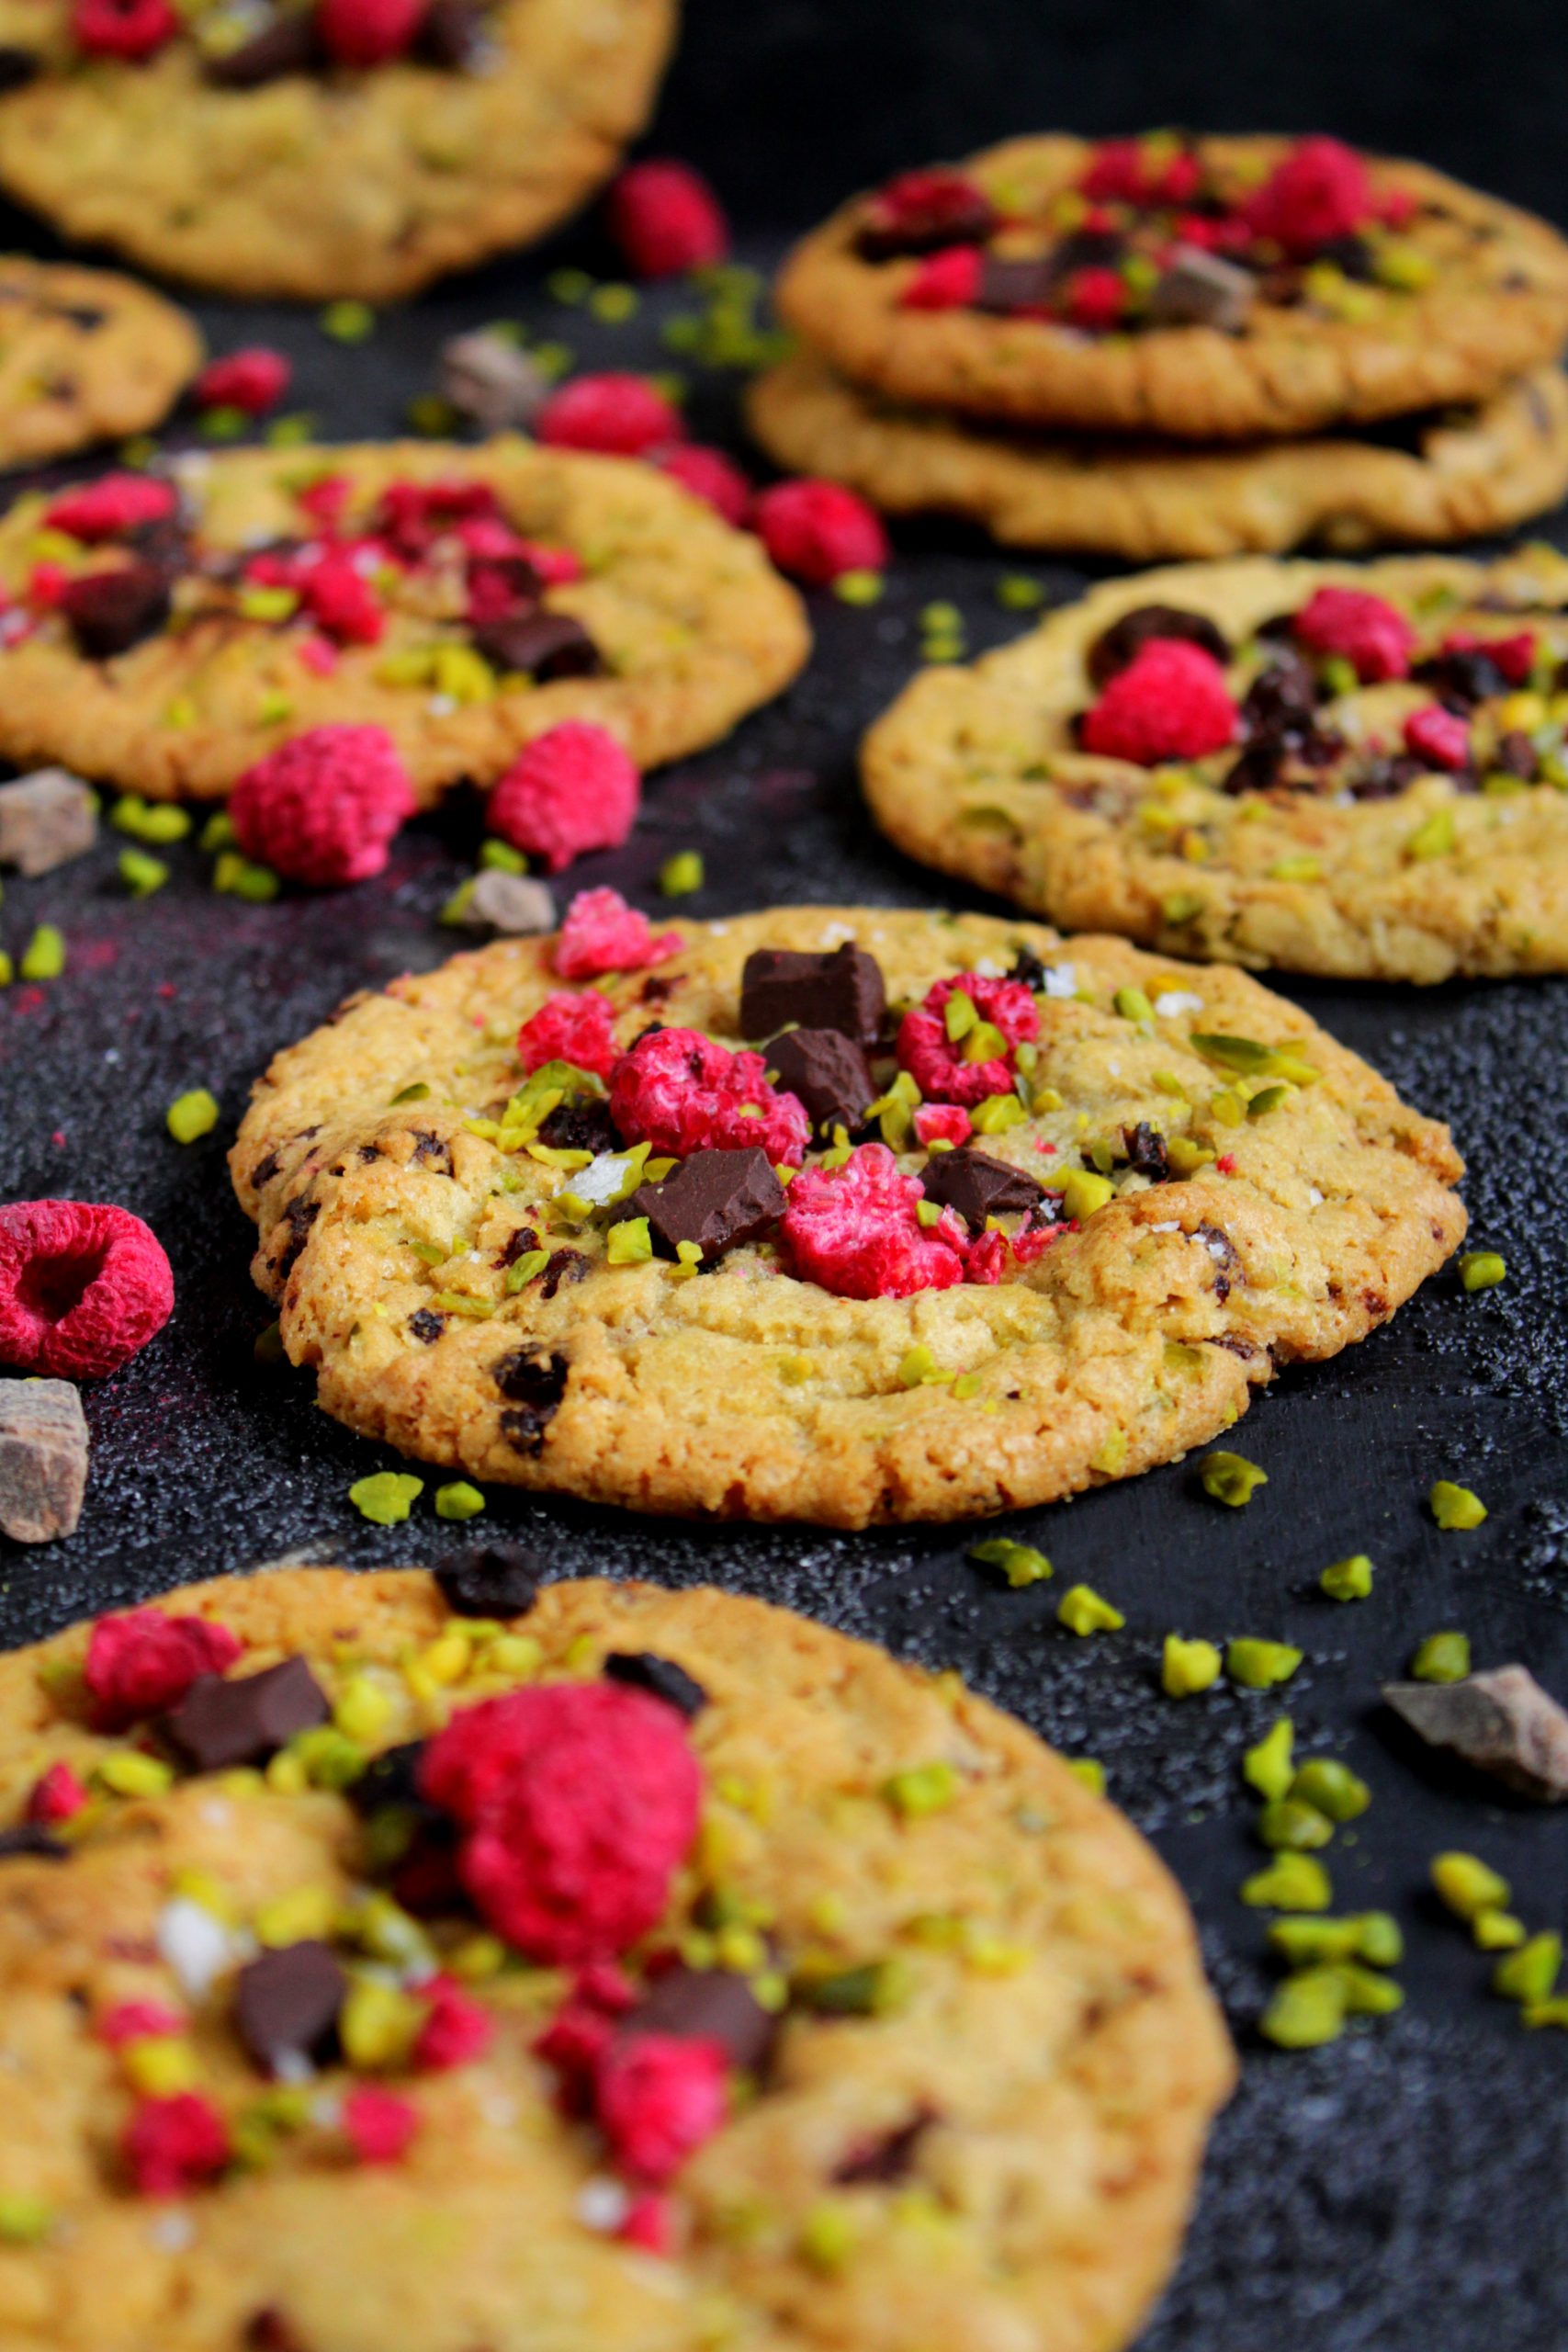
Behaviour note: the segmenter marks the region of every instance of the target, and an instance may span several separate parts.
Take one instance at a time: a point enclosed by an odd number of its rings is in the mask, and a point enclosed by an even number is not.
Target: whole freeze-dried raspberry
[[[1109,682],[1100,698],[1083,716],[1080,740],[1086,752],[1149,766],[1165,761],[1198,759],[1235,741],[1238,715],[1220,663],[1203,648],[1184,640],[1158,639],[1145,642],[1130,663]]]
[[[423,558],[437,539],[450,534],[459,538],[471,554],[515,553],[523,544],[501,515],[496,492],[489,482],[461,477],[430,481],[393,481],[383,492],[372,517],[372,531],[412,562]]]
[[[604,727],[583,721],[565,721],[534,738],[495,786],[487,803],[486,819],[489,829],[555,873],[588,852],[617,846],[628,837],[640,803],[641,785],[638,770],[623,744]]]
[[[1416,633],[1404,615],[1385,600],[1367,592],[1337,586],[1322,586],[1296,614],[1292,627],[1295,639],[1314,653],[1348,659],[1362,684],[1402,678],[1408,673]]]
[[[134,2186],[139,2194],[154,2199],[175,2198],[214,2177],[226,2167],[231,2153],[230,2134],[223,2116],[208,2098],[188,2090],[170,2097],[141,2098],[123,2136],[123,2154]]]
[[[72,21],[73,36],[79,47],[89,53],[114,56],[129,62],[141,62],[158,52],[180,29],[180,18],[167,0],[75,0]]]
[[[924,1193],[918,1179],[901,1174],[886,1145],[863,1144],[838,1169],[804,1169],[790,1185],[779,1238],[795,1274],[838,1295],[858,1299],[907,1296],[919,1290],[950,1288],[964,1279],[961,1227],[950,1212],[932,1228],[920,1226],[916,1210]]]
[[[596,2110],[617,2168],[655,2188],[665,2184],[692,2154],[722,2127],[728,2109],[728,2058],[724,2045],[715,2041],[642,2032],[612,2041],[601,2064],[596,2083]]]
[[[291,379],[293,363],[282,353],[265,346],[252,346],[211,361],[198,376],[192,392],[197,407],[234,409],[249,415],[260,415],[275,406],[285,395]]]
[[[866,201],[859,241],[861,252],[873,260],[920,254],[958,243],[982,242],[997,224],[997,212],[984,191],[963,173],[945,167],[919,168],[897,175]]]
[[[622,1951],[660,1919],[671,1878],[696,1834],[702,1778],[679,1712],[644,1692],[611,1682],[529,1687],[461,1712],[425,1747],[420,1769],[421,1792],[462,1825],[458,1869],[470,1897],[492,1928],[527,1955],[547,1964],[573,1963]]]
[[[93,1626],[84,1664],[84,1679],[96,1729],[113,1731],[172,1709],[201,1675],[222,1673],[241,1655],[242,1644],[228,1628],[195,1615],[171,1616],[152,1607],[99,1619]]]
[[[810,585],[826,585],[848,571],[882,571],[890,557],[887,537],[879,516],[863,500],[837,483],[806,477],[780,483],[761,492],[755,503],[754,525],[773,562],[781,570]]]
[[[103,1377],[126,1363],[163,1328],[174,1307],[174,1282],[168,1259],[155,1235],[141,1219],[117,1205],[44,1199],[0,1206],[0,1363],[25,1373],[75,1380]]]
[[[1523,685],[1529,681],[1535,664],[1538,640],[1534,631],[1523,631],[1503,638],[1486,637],[1467,629],[1450,632],[1441,641],[1444,653],[1482,652],[1509,684]]]
[[[536,437],[544,445],[615,455],[637,456],[684,438],[683,420],[671,401],[643,377],[623,372],[604,372],[578,377],[552,394],[539,412],[535,426]]]
[[[972,305],[979,290],[984,263],[982,250],[976,246],[956,245],[940,249],[922,258],[898,297],[901,308],[938,311]]]
[[[32,1824],[46,1826],[73,1818],[88,1804],[88,1791],[73,1769],[62,1761],[50,1766],[39,1777],[28,1793],[25,1817]]]
[[[414,807],[414,798],[403,763],[384,729],[336,724],[312,729],[283,744],[242,775],[233,788],[228,809],[243,854],[306,886],[328,888],[356,882],[385,870],[391,841]]]
[[[646,917],[613,889],[604,888],[577,894],[570,906],[558,938],[553,959],[555,972],[568,980],[587,979],[611,972],[637,970],[662,961],[682,944],[678,932],[653,934]]]
[[[1464,769],[1470,761],[1470,730],[1466,720],[1434,703],[1412,712],[1404,722],[1403,735],[1406,750],[1433,768],[1453,772]]]
[[[656,1153],[684,1157],[696,1150],[761,1148],[772,1163],[799,1164],[811,1137],[808,1116],[795,1095],[775,1090],[767,1080],[765,1056],[751,1050],[733,1052],[695,1030],[671,1027],[647,1034],[616,1063],[610,1079],[611,1111],[618,1131],[627,1143],[649,1141]]]
[[[313,563],[297,568],[291,575],[306,612],[327,636],[340,644],[373,644],[378,642],[386,628],[386,615],[371,583],[349,552],[331,548]]]
[[[729,249],[729,230],[721,206],[705,177],[689,164],[671,159],[647,159],[624,170],[613,186],[606,203],[608,227],[628,267],[636,278],[657,279],[711,266],[724,259]]]
[[[341,2125],[355,2158],[362,2164],[376,2165],[400,2162],[419,2130],[419,2111],[410,2099],[373,2083],[355,2086],[344,2098],[341,2112]]]
[[[178,496],[172,483],[138,473],[114,473],[65,492],[52,503],[44,514],[45,526],[93,545],[120,537],[138,528],[162,520],[175,513]]]
[[[590,989],[580,994],[559,993],[552,995],[520,1028],[517,1042],[518,1057],[525,1073],[530,1074],[550,1061],[559,1060],[607,1079],[621,1052],[614,1035],[614,1017],[605,997]]]
[[[909,1009],[900,1023],[897,1050],[900,1064],[910,1073],[926,1100],[972,1106],[992,1096],[1012,1091],[1011,1048],[1038,1036],[1039,1012],[1033,996],[1024,982],[965,972],[933,984],[920,1005]],[[979,1020],[965,1035],[949,1038],[946,1008],[951,998],[961,993],[970,999]],[[965,1058],[967,1036],[981,1035],[979,1023],[988,1024],[1004,1041],[1005,1054]]]
[[[352,67],[367,68],[384,63],[404,53],[412,44],[430,0],[316,0],[315,25],[322,45],[333,62]]]
[[[1149,148],[1136,139],[1113,139],[1099,143],[1078,182],[1079,193],[1103,203],[1121,201],[1141,206],[1179,205],[1190,201],[1201,181],[1201,168],[1197,158],[1189,152]]]
[[[1372,214],[1372,195],[1366,164],[1355,152],[1338,141],[1323,135],[1303,138],[1246,203],[1246,215],[1256,236],[1277,243],[1292,257],[1301,257],[1353,232]]]
[[[439,1974],[421,1986],[421,1995],[429,2004],[428,2013],[413,2045],[413,2064],[425,2071],[447,2071],[483,2055],[493,2038],[495,2021],[491,2012],[452,1978]]]
[[[751,510],[753,494],[751,483],[737,465],[721,451],[702,445],[682,444],[654,453],[652,463],[721,515],[728,522],[737,527],[746,525]]]

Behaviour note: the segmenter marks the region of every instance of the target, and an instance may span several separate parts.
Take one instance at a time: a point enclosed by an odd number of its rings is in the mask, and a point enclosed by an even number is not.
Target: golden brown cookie
[[[649,466],[500,439],[473,448],[423,443],[198,454],[176,466],[180,502],[168,514],[137,520],[160,493],[144,481],[118,531],[82,507],[81,493],[28,494],[0,521],[0,585],[21,623],[0,646],[0,750],[18,762],[52,761],[149,797],[223,797],[243,770],[288,736],[333,720],[379,724],[394,740],[423,804],[462,777],[491,784],[525,743],[566,718],[609,727],[646,768],[716,741],[795,675],[810,646],[800,599],[770,567],[759,545]],[[68,581],[63,603],[36,594],[39,526]]]
[[[91,12],[61,0],[0,0],[0,42],[41,60],[41,72],[0,99],[0,186],[77,240],[110,244],[145,266],[229,293],[312,300],[348,296],[381,302],[408,295],[434,277],[541,236],[603,182],[647,119],[674,34],[677,0],[498,0],[483,7],[434,0],[407,54],[362,67],[332,62],[310,33],[327,10],[193,11],[184,27],[145,0],[139,14],[164,17],[173,34],[144,58],[83,57],[72,28]]]
[[[202,340],[194,324],[174,306],[129,278],[62,263],[45,264],[22,255],[0,256],[0,466],[37,464],[101,441],[141,433],[158,425],[202,359]]]
[[[1293,435],[1492,396],[1505,383],[1557,357],[1568,331],[1568,247],[1544,223],[1416,163],[1355,155],[1334,141],[1256,137],[1103,143],[1045,135],[1010,141],[949,172],[915,174],[851,202],[795,250],[775,289],[780,313],[843,375],[900,401],[1032,425],[1214,440]]]
[[[962,1516],[1047,1500],[1171,1460],[1229,1427],[1281,1363],[1330,1356],[1382,1322],[1456,1246],[1465,1227],[1450,1138],[1298,1012],[1232,968],[1176,967],[1104,937],[1071,943],[1027,923],[922,912],[798,908],[677,929],[641,947],[642,962],[572,989],[606,960],[582,951],[614,913],[595,893],[555,940],[509,941],[392,985],[278,1056],[257,1087],[231,1159],[240,1200],[261,1229],[254,1277],[277,1306],[287,1355],[316,1372],[321,1406],[359,1430],[474,1476],[653,1510],[859,1524]]]
[[[1503,530],[1555,504],[1568,490],[1568,381],[1557,367],[1539,368],[1472,409],[1432,412],[1368,434],[1215,448],[1027,434],[894,404],[852,385],[811,353],[802,351],[753,380],[746,402],[754,435],[781,467],[840,481],[890,514],[945,513],[976,522],[1003,545],[1099,553],[1134,562],[1285,551],[1314,540],[1345,553],[1395,541],[1434,543]]]
[[[1448,559],[1397,559],[1367,567],[1257,560],[1170,569],[1106,584],[971,667],[923,672],[869,732],[862,750],[864,784],[877,822],[906,851],[1072,926],[1109,927],[1168,951],[1348,978],[1438,981],[1458,973],[1495,976],[1568,969],[1568,706],[1556,679],[1568,650],[1568,563],[1551,548],[1537,547],[1488,568]],[[1207,629],[1224,664],[1206,686],[1222,747],[1188,758],[1156,732],[1139,759],[1105,755],[1078,732],[1111,677],[1118,623],[1143,638],[1150,613],[1175,606],[1180,632]],[[1293,618],[1324,591],[1392,607],[1395,674],[1361,678],[1311,622],[1315,645],[1296,637]],[[1493,640],[1505,646],[1505,669],[1484,654]],[[1481,659],[1462,658],[1464,639],[1480,640]]]

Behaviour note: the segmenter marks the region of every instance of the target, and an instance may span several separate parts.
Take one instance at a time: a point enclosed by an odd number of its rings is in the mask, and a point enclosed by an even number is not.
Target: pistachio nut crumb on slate
[[[1168,569],[1103,585],[972,667],[931,669],[913,681],[864,740],[862,768],[874,815],[898,846],[1071,926],[1105,926],[1172,953],[1348,978],[1438,981],[1456,974],[1502,976],[1568,969],[1568,560],[1535,545],[1485,566],[1442,558],[1396,559],[1364,567],[1258,560]]]
[[[654,1511],[864,1522],[961,1516],[1047,1499],[1168,1461],[1224,1434],[1280,1363],[1330,1355],[1382,1323],[1463,1236],[1450,1139],[1295,1010],[1231,968],[1178,967],[1103,937],[1063,941],[1021,922],[876,910],[800,909],[660,928],[602,889],[577,897],[555,937],[503,941],[348,1004],[333,1023],[281,1053],[257,1085],[230,1161],[242,1204],[260,1227],[254,1276],[275,1303],[288,1359],[315,1371],[321,1406],[359,1430],[478,1481],[575,1493]]]
[[[239,778],[297,738],[344,722],[388,737],[424,806],[464,777],[492,786],[534,741],[569,720],[607,729],[642,769],[713,741],[790,681],[809,650],[803,606],[749,534],[733,529],[651,468],[502,438],[478,448],[430,443],[187,453],[170,477],[114,472],[64,492],[27,492],[0,520],[0,751],[17,761],[53,760],[149,799],[227,797]]]
[[[190,1588],[0,1660],[0,2157],[7,2186],[6,2292],[56,2352],[98,2352],[112,2334],[170,2352],[369,2343],[527,2352],[547,2339],[637,2352],[700,2352],[726,2336],[806,2351],[859,2342],[919,2352],[932,2342],[1114,2352],[1135,2333],[1177,2256],[1211,2119],[1235,2070],[1180,1892],[1133,1828],[1026,1729],[958,1687],[777,1609],[717,1591],[537,1581],[527,1562],[497,1558],[475,1573],[284,1568]],[[1021,2193],[1002,2210],[989,2189],[999,2163]]]
[[[1548,1804],[1568,1800],[1568,1712],[1540,1685],[1527,1668],[1516,1663],[1444,1684],[1425,1681],[1387,1684],[1382,1692],[1385,1702],[1425,1743],[1454,1751],[1466,1762],[1525,1795]]]
[[[37,1544],[73,1533],[80,1519],[88,1466],[88,1431],[78,1391],[64,1379],[0,1379],[0,1531],[16,1542]]]

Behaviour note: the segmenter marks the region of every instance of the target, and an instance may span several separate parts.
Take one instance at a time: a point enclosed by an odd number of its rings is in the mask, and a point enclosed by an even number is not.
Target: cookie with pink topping
[[[911,683],[864,739],[862,773],[874,814],[899,847],[1071,927],[1105,927],[1170,953],[1348,978],[1438,981],[1456,974],[1499,976],[1568,970],[1568,561],[1537,545],[1487,566],[1436,557],[1389,560],[1367,567],[1255,560],[1172,568],[1105,584],[970,667],[929,669]]]
[[[319,1402],[352,1427],[472,1477],[661,1511],[841,1523],[960,1517],[1055,1498],[1172,1459],[1227,1428],[1281,1363],[1328,1356],[1381,1323],[1456,1246],[1464,1227],[1450,1140],[1301,1013],[1231,967],[1179,966],[1101,936],[1071,942],[1031,923],[892,910],[795,909],[663,930],[600,890],[576,899],[556,938],[508,940],[365,998],[276,1059],[257,1086],[231,1160],[239,1198],[260,1229],[254,1277],[276,1305],[285,1351],[316,1374]]]

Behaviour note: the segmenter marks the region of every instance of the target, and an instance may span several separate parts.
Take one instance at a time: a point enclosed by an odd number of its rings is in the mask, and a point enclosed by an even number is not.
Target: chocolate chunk
[[[78,1391],[70,1382],[52,1379],[0,1379],[0,1531],[17,1543],[37,1544],[73,1534],[79,1521],[88,1465],[88,1431]]]
[[[984,258],[973,307],[980,311],[1005,315],[1023,311],[1040,311],[1047,308],[1058,277],[1052,256],[1010,260],[987,254]]]
[[[544,1554],[518,1546],[489,1545],[471,1557],[436,1567],[434,1577],[450,1610],[460,1616],[483,1619],[509,1619],[527,1613],[534,1604],[547,1565]]]
[[[1217,1268],[1213,1294],[1216,1302],[1223,1305],[1228,1298],[1232,1286],[1231,1277],[1241,1266],[1240,1256],[1227,1235],[1214,1225],[1201,1223],[1190,1237],[1205,1247]]]
[[[517,345],[493,332],[477,331],[452,338],[441,347],[440,390],[456,413],[489,434],[530,428],[549,393],[552,384],[538,364]],[[435,0],[425,20],[426,30],[444,11],[467,16],[479,14],[465,7],[460,0]]]
[[[453,1174],[451,1148],[443,1137],[431,1130],[414,1130],[413,1159],[423,1165],[435,1168],[437,1171],[449,1177]]]
[[[242,2340],[246,2352],[310,2352],[305,2341],[295,2330],[285,2313],[276,2306],[269,2305],[253,2314],[246,2324]]]
[[[693,1152],[671,1176],[658,1183],[641,1185],[616,1213],[615,1222],[646,1216],[654,1249],[661,1256],[675,1257],[679,1242],[695,1242],[710,1262],[730,1249],[764,1234],[784,1212],[784,1191],[762,1149],[754,1147],[739,1149],[708,1149]]]
[[[742,971],[739,1027],[747,1038],[770,1038],[788,1025],[836,1031],[866,1048],[879,1039],[886,1001],[884,977],[874,958],[848,941],[829,954],[761,948],[748,956]]]
[[[594,1155],[619,1151],[622,1145],[606,1100],[593,1095],[569,1096],[548,1114],[539,1128],[540,1140],[548,1148],[588,1151]]]
[[[526,673],[537,681],[602,674],[604,666],[597,646],[583,624],[570,614],[539,609],[475,625],[471,632],[475,648],[496,671],[508,673]]]
[[[203,70],[207,82],[220,87],[241,90],[254,88],[291,74],[310,72],[321,60],[314,10],[304,9],[282,13],[268,28],[237,48],[204,58]]]
[[[26,85],[37,77],[42,70],[42,59],[37,51],[18,45],[0,44],[0,92],[7,92]]]
[[[853,1040],[836,1030],[802,1028],[784,1032],[766,1047],[766,1058],[781,1087],[799,1099],[816,1128],[829,1130],[838,1124],[852,1133],[863,1124],[866,1109],[878,1093],[863,1050]]]
[[[1304,735],[1311,729],[1319,696],[1318,680],[1312,667],[1298,652],[1284,648],[1256,677],[1239,707],[1243,733],[1249,741],[1259,737],[1288,740]]]
[[[780,2020],[760,2005],[745,1975],[723,1970],[699,1970],[679,1964],[653,1979],[642,2002],[623,2020],[623,2034],[656,2033],[680,2039],[718,2041],[738,2070],[753,2075],[763,2071],[776,2041]]]
[[[26,876],[40,876],[92,849],[96,838],[96,797],[85,782],[61,767],[39,770],[0,786],[0,864],[14,865]]]
[[[488,868],[478,875],[463,900],[459,919],[466,928],[492,930],[510,936],[535,934],[554,929],[558,915],[552,894],[545,884],[532,877]]]
[[[1123,1130],[1123,1140],[1129,1164],[1134,1171],[1141,1173],[1156,1183],[1166,1182],[1169,1171],[1168,1153],[1165,1136],[1146,1120]]]
[[[494,1261],[497,1269],[504,1270],[515,1263],[519,1258],[539,1248],[539,1237],[536,1228],[524,1225],[513,1228]]]
[[[40,1825],[25,1822],[0,1831],[0,1860],[10,1859],[36,1859],[55,1861],[69,1860],[71,1849]]]
[[[240,1970],[235,1985],[235,2020],[241,2040],[256,2064],[270,2073],[290,2056],[320,2057],[329,2052],[347,1988],[345,1973],[330,1946],[322,1940],[307,1939],[267,1951]]]
[[[485,10],[469,0],[432,0],[419,27],[415,43],[416,53],[434,65],[450,71],[475,71],[496,47],[490,36]]]
[[[1257,281],[1249,272],[1199,247],[1179,243],[1149,296],[1148,323],[1154,327],[1204,326],[1224,333],[1236,333],[1244,326],[1257,297]]]
[[[653,1653],[613,1653],[606,1656],[603,1671],[609,1679],[640,1690],[667,1702],[689,1719],[694,1717],[708,1702],[705,1688],[675,1663]]]
[[[79,575],[69,582],[62,594],[60,607],[80,651],[89,660],[107,661],[128,650],[164,627],[171,611],[170,586],[164,572],[151,564],[135,561],[117,570]]]
[[[1196,644],[1222,663],[1229,660],[1230,648],[1223,633],[1210,617],[1166,604],[1157,603],[1138,606],[1122,615],[1093,641],[1085,658],[1090,681],[1098,690],[1130,665],[1145,642],[1156,640],[1177,640]]]
[[[1471,1765],[1540,1803],[1568,1801],[1568,1713],[1540,1687],[1527,1668],[1515,1663],[1447,1685],[1415,1682],[1384,1685],[1383,1701],[1428,1745],[1453,1750]]]
[[[230,1680],[212,1673],[197,1679],[179,1705],[164,1720],[164,1728],[174,1745],[196,1771],[209,1772],[265,1761],[299,1733],[327,1722],[332,1714],[329,1701],[304,1657],[295,1657],[256,1674]]]
[[[921,2109],[904,2124],[876,2139],[864,2142],[851,2149],[836,2168],[831,2177],[839,2185],[872,2184],[893,2185],[907,2179],[912,2171],[919,2142],[935,2120],[931,2110]]]
[[[502,1432],[520,1453],[536,1457],[542,1452],[547,1427],[558,1409],[570,1374],[566,1357],[558,1353],[542,1354],[522,1348],[499,1358],[491,1374],[509,1408],[501,1413],[500,1423]]]
[[[80,305],[61,305],[58,313],[85,334],[96,332],[107,322],[107,313],[100,309]]]
[[[974,1232],[983,1230],[988,1216],[1010,1211],[1032,1209],[1043,1196],[1043,1187],[1023,1171],[965,1146],[953,1150],[931,1155],[920,1176],[927,1198],[955,1210]]]
[[[1030,948],[1020,946],[1015,955],[1014,961],[1005,977],[1024,985],[1033,993],[1038,993],[1045,988],[1048,968],[1042,959]]]
[[[1345,780],[1345,787],[1357,802],[1384,799],[1401,795],[1425,772],[1419,760],[1403,754],[1372,758],[1359,772],[1349,775]]]
[[[446,1326],[446,1317],[438,1311],[428,1308],[420,1308],[408,1318],[408,1328],[412,1335],[423,1344],[431,1345],[441,1337]]]
[[[426,1741],[415,1740],[400,1744],[371,1758],[365,1770],[347,1792],[356,1811],[367,1815],[389,1806],[428,1810],[434,1818],[437,1808],[426,1805],[421,1792],[419,1775]]]

